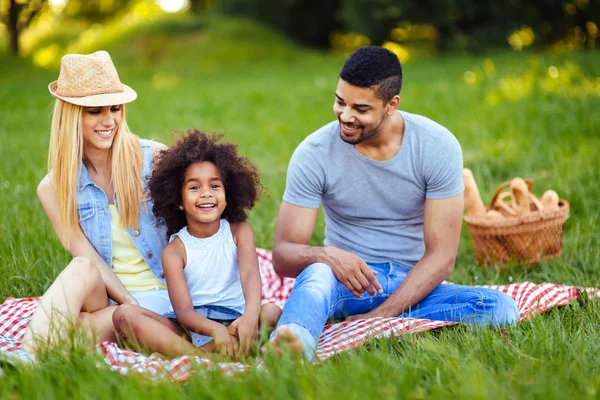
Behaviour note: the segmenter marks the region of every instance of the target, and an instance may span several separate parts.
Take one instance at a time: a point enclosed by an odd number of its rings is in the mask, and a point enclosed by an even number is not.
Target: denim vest
[[[111,220],[108,200],[105,192],[90,179],[85,166],[82,162],[78,183],[77,203],[79,218],[79,223],[85,235],[102,258],[112,267],[112,245]],[[127,230],[133,242],[153,273],[161,282],[166,283],[165,279],[162,275],[163,271],[161,260],[162,251],[167,244],[165,226],[157,227],[156,220],[152,212],[153,202],[149,196],[148,181],[152,171],[152,154],[150,141],[140,139],[143,157],[143,164],[142,177],[146,203],[140,203],[139,228],[133,230],[129,227]],[[117,199],[115,192],[114,201],[118,209]]]

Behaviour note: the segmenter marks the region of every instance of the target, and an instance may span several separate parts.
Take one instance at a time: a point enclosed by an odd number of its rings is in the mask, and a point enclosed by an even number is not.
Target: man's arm
[[[462,193],[456,196],[446,199],[429,199],[425,200],[424,223],[424,230],[425,252],[420,261],[413,267],[397,290],[381,305],[369,313],[350,317],[349,320],[373,317],[396,317],[404,312],[410,307],[416,304],[428,295],[443,281],[449,277],[453,270],[458,248],[461,228],[464,203],[464,197]]]
[[[344,284],[352,293],[359,297],[366,291],[373,295],[377,291],[381,292],[382,288],[376,279],[375,274],[359,256],[331,246],[310,246],[309,243],[314,230],[318,214],[318,209],[299,207],[283,201],[280,207],[273,249],[273,263],[275,271],[281,276],[296,277],[309,265],[319,262],[329,266],[338,280]]]

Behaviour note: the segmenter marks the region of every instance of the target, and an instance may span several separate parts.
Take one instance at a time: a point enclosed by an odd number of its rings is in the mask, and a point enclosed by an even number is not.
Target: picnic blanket
[[[240,363],[214,363],[210,360],[197,357],[184,356],[169,360],[146,356],[130,350],[122,349],[112,342],[103,342],[94,347],[104,360],[98,366],[124,374],[139,373],[157,380],[186,381],[193,375],[207,371],[219,370],[226,374],[235,374],[261,365],[261,359],[254,365],[247,365]],[[369,319],[338,323],[326,326],[318,342],[317,351],[318,360],[324,360],[334,355],[357,347],[374,338],[396,337],[399,341],[403,335],[434,329],[455,324],[451,322],[409,318],[374,318]],[[600,289],[560,285],[551,283],[536,284],[528,282],[506,285],[482,286],[501,291],[510,295],[517,302],[521,321],[557,306],[564,305],[586,293],[588,297],[600,297]],[[8,298],[0,307],[0,351],[9,352],[18,350],[30,319],[37,305],[37,298]],[[262,280],[262,303],[271,302],[283,307],[293,287],[294,279],[280,277],[273,271],[271,254],[269,250],[257,249]]]

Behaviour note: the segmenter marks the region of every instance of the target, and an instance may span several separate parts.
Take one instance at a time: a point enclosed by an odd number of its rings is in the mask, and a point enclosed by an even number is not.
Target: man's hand
[[[255,342],[256,342],[258,331],[258,318],[257,318],[244,314],[234,321],[229,327],[229,334],[238,338],[239,340],[241,354],[249,354],[252,349]]]
[[[373,296],[378,292],[382,294],[383,290],[376,278],[377,272],[372,270],[359,256],[332,246],[325,246],[326,256],[325,263],[330,266],[336,278],[356,296],[360,298],[365,291]]]
[[[228,328],[221,324],[217,323],[213,329],[212,334],[213,339],[218,352],[222,354],[230,357],[234,357],[238,352],[239,348],[237,339],[229,333]]]

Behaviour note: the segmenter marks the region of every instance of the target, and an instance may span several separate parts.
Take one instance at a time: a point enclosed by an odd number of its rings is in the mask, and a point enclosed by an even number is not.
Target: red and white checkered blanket
[[[96,345],[96,351],[105,358],[101,366],[127,375],[133,372],[137,372],[155,379],[167,379],[175,381],[186,381],[191,375],[200,371],[219,370],[227,374],[232,374],[256,367],[239,363],[214,363],[209,360],[196,357],[184,356],[171,360],[165,360],[122,349],[112,342],[104,342]],[[336,354],[356,347],[373,338],[381,338],[394,336],[401,340],[402,335],[424,331],[454,324],[450,322],[408,318],[375,318],[327,325],[318,342],[317,355],[321,361]],[[535,284],[530,282],[524,282],[513,284],[486,287],[502,291],[513,297],[518,305],[522,321],[556,306],[565,305],[585,292],[590,297],[600,297],[600,289],[559,285],[550,283]],[[0,351],[10,352],[18,349],[30,319],[37,305],[37,298],[29,298],[19,299],[9,298],[0,307]],[[272,302],[282,307],[292,290],[294,280],[289,278],[281,278],[273,272],[271,251],[257,249],[263,285],[262,289],[263,303]]]

